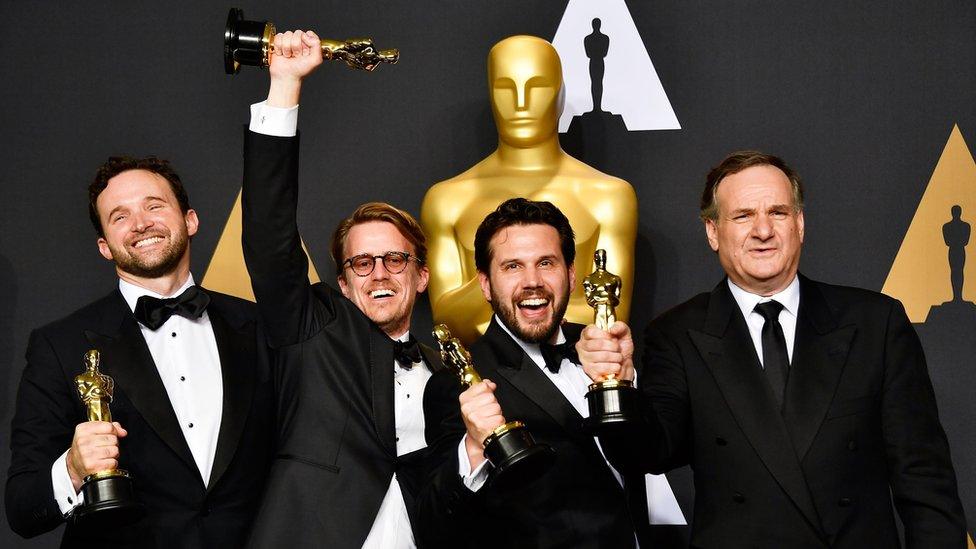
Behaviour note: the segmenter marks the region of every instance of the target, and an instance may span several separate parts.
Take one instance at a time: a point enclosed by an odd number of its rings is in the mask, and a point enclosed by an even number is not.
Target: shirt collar
[[[494,318],[497,323],[523,350],[538,366],[545,367],[545,360],[542,354],[541,349],[539,344],[526,342],[515,335],[501,319],[494,315]],[[556,344],[567,342],[560,325],[557,334]]]
[[[178,295],[194,284],[193,274],[189,274],[187,281],[170,296],[165,296],[123,280],[119,278],[119,290],[130,309],[134,312],[138,299],[143,296],[149,296],[162,299]]]
[[[755,306],[759,303],[775,300],[783,305],[783,310],[796,317],[797,315],[800,297],[799,286],[799,277],[795,275],[792,281],[784,290],[767,297],[758,295],[748,292],[734,284],[731,279],[727,279],[728,286],[737,304],[742,312],[744,318],[748,318],[750,313],[754,312]]]

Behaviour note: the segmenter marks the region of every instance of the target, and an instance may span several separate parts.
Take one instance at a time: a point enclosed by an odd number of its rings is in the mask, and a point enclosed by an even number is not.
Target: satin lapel
[[[556,423],[573,436],[584,436],[582,428],[582,417],[552,382],[509,335],[493,319],[483,339],[496,360],[495,370],[516,389],[552,417]],[[476,360],[475,369],[480,368]]]
[[[801,294],[793,358],[785,394],[784,418],[789,428],[797,455],[801,461],[808,451],[817,432],[825,417],[838,385],[856,329],[852,324],[838,328],[825,298],[813,282],[801,277]]]
[[[163,441],[194,471],[198,471],[151,355],[137,323],[121,295],[116,292],[117,300],[107,300],[103,316],[105,323],[95,331],[85,330],[86,337],[101,354],[101,370],[114,379],[116,388],[124,393],[135,409]]]
[[[423,359],[429,368],[431,372],[436,372],[444,368],[443,362],[440,357],[439,351],[422,343],[419,346]]]
[[[218,305],[214,303],[207,312],[214,332],[219,354],[223,392],[222,412],[216,452],[208,485],[208,492],[212,490],[228,467],[236,453],[242,432],[249,415],[255,380],[255,362],[257,354],[253,322],[247,322],[241,328],[236,328],[227,321]]]
[[[818,532],[821,530],[820,522],[784,421],[762,371],[745,322],[724,280],[712,293],[703,332],[690,330],[689,335],[718,385],[733,416],[764,464],[783,489]]]
[[[393,342],[388,336],[377,328],[370,326],[369,337],[369,357],[372,392],[372,406],[374,417],[374,425],[379,440],[391,455],[396,457],[395,425],[393,383],[393,367],[394,363]]]

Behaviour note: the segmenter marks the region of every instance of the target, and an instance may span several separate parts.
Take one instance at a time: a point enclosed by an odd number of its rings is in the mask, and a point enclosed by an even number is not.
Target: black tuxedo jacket
[[[899,302],[875,292],[818,283],[801,276],[799,308],[792,363],[782,413],[777,409],[743,317],[724,279],[711,293],[703,293],[657,318],[647,329],[643,369],[638,379],[645,397],[647,422],[642,435],[600,440],[615,466],[658,473],[689,463],[693,469],[696,492],[691,545],[698,547],[882,548],[900,546],[891,501],[904,523],[908,547],[965,547],[965,522],[944,432],[941,427],[921,345]]]
[[[111,410],[114,419],[127,429],[128,435],[120,441],[120,467],[132,474],[137,498],[147,507],[147,517],[131,527],[96,530],[68,522],[61,546],[200,548],[239,546],[246,537],[269,466],[274,422],[274,407],[267,348],[259,329],[254,304],[208,290],[211,302],[207,310],[218,346],[223,386],[222,415],[214,464],[209,484],[205,485],[193,459],[139,327],[120,292],[116,291],[63,319],[32,332],[27,352],[27,363],[19,388],[11,436],[12,457],[6,488],[6,510],[12,529],[28,538],[53,529],[64,521],[53,494],[51,471],[54,461],[71,446],[75,425],[88,420],[72,379],[84,370],[83,356],[90,348],[101,351],[101,370],[116,381]]]
[[[275,378],[279,401],[279,427],[277,451],[251,540],[253,547],[302,547],[359,548],[366,539],[395,472],[411,516],[419,471],[425,449],[397,458],[394,410],[393,341],[351,302],[326,283],[310,285],[307,276],[308,260],[302,248],[296,222],[299,138],[270,137],[246,131],[245,140],[243,198],[243,241],[245,258],[260,311],[265,320],[275,356]],[[440,359],[429,349],[424,350],[425,359],[432,370],[440,367]]]
[[[497,383],[495,395],[507,420],[523,421],[536,441],[550,445],[557,452],[553,467],[535,481],[510,492],[499,492],[487,484],[474,494],[462,484],[458,471],[458,446],[466,432],[457,401],[462,388],[455,372],[445,371],[433,375],[425,394],[428,440],[432,442],[427,478],[419,503],[421,546],[438,547],[626,548],[634,546],[635,526],[630,517],[625,491],[613,475],[592,437],[582,430],[582,417],[550,380],[493,318],[485,335],[470,348],[474,365],[481,376]],[[563,331],[568,341],[575,344],[582,329],[581,325],[563,324]],[[645,490],[641,474],[635,481],[639,490]],[[635,509],[635,517],[646,516],[645,509]]]

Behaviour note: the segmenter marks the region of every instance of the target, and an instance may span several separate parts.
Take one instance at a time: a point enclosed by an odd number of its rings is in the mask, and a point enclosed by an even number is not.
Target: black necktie
[[[397,363],[404,369],[409,369],[417,362],[421,361],[421,354],[419,345],[416,339],[410,334],[408,341],[404,342],[397,340],[394,341],[394,357]]]
[[[563,359],[567,359],[576,364],[579,364],[579,359],[574,345],[568,341],[560,344],[555,344],[541,343],[540,347],[545,363],[546,368],[553,373],[558,373]]]
[[[782,410],[784,395],[789,373],[790,364],[783,330],[779,320],[779,315],[783,308],[781,303],[773,301],[756,304],[755,311],[765,318],[765,322],[762,329],[761,336],[764,369],[767,380],[773,392],[780,410]]]
[[[210,297],[197,286],[191,286],[178,296],[170,298],[161,299],[146,295],[140,297],[137,302],[134,313],[137,320],[151,330],[156,330],[160,327],[174,314],[190,319],[199,319],[210,302]]]

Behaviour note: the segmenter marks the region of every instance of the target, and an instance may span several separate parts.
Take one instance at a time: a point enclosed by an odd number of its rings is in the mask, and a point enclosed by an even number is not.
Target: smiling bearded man
[[[643,494],[643,475],[624,481],[606,462],[593,437],[583,432],[583,419],[589,415],[585,395],[591,382],[571,352],[583,326],[562,321],[576,281],[574,233],[565,215],[551,203],[517,198],[504,202],[481,223],[475,235],[475,261],[482,293],[495,313],[485,334],[470,348],[474,364],[484,380],[463,391],[454,372],[435,373],[428,385],[424,405],[432,447],[428,467],[429,475],[421,493],[418,511],[422,543],[432,547],[634,547],[637,533],[647,521],[646,509],[634,504],[631,516],[625,485]],[[555,449],[557,458],[551,468],[531,483],[502,491],[486,481],[495,473],[484,457],[482,442],[507,419],[524,421],[536,440]],[[502,528],[464,530],[474,522],[506,525]],[[632,380],[632,371],[623,376]]]

